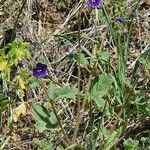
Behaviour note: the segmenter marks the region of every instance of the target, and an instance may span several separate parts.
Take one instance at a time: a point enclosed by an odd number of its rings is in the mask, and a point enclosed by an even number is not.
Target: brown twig
[[[79,127],[83,118],[85,108],[88,97],[88,94],[91,83],[92,75],[90,75],[88,82],[88,84],[86,85],[88,85],[85,95],[81,108],[81,109],[78,113],[76,123],[75,129],[73,134],[72,143],[75,143],[78,131],[79,131]]]

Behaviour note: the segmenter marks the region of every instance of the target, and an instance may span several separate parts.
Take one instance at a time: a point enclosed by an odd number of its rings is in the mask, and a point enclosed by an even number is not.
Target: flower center
[[[39,69],[37,71],[38,73],[42,71],[43,70]]]

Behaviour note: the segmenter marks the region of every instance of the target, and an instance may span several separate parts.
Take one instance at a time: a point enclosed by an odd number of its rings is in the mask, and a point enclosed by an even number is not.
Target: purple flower
[[[122,24],[125,24],[125,21],[123,17],[117,17],[116,20],[116,22],[118,22]]]
[[[21,60],[18,62],[18,66],[21,68],[23,68],[23,61]]]
[[[102,0],[87,0],[88,6],[93,9],[99,8],[101,5]]]
[[[47,65],[46,64],[38,63],[36,66],[36,68],[33,68],[33,76],[42,78],[46,76],[47,70]]]

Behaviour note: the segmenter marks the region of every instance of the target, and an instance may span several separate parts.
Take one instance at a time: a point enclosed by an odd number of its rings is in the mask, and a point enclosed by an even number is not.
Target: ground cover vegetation
[[[146,0],[58,0],[0,0],[0,149],[13,150],[26,150],[28,149],[49,150],[150,150],[150,44],[150,2]]]

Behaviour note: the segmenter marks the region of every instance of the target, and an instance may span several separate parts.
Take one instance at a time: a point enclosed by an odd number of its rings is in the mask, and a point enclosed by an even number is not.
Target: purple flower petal
[[[47,65],[46,64],[38,63],[37,63],[36,67],[39,68],[47,69]]]
[[[21,68],[23,68],[23,61],[21,60],[18,62],[18,66]]]
[[[99,8],[101,5],[102,0],[88,0],[87,2],[89,7],[93,9]]]
[[[47,72],[47,65],[46,64],[38,63],[36,66],[36,68],[33,68],[33,76],[41,78],[45,77]]]
[[[41,78],[46,76],[46,70],[42,70],[35,68],[33,68],[33,75],[36,77],[41,77]]]

